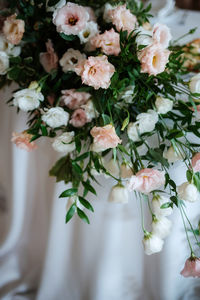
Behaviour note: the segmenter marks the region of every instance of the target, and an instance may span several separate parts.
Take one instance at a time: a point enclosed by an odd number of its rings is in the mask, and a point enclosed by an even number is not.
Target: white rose
[[[138,128],[136,123],[131,123],[133,122],[129,123],[127,130],[128,137],[133,141],[135,142],[140,140],[138,133]]]
[[[129,178],[133,175],[133,171],[131,167],[126,163],[122,163],[120,167],[120,172],[121,178]]]
[[[177,151],[175,151],[172,145],[167,151],[163,153],[163,157],[167,159],[169,163],[173,163],[179,160],[183,160],[185,156],[185,155],[182,150],[181,152],[180,149],[177,148]]]
[[[171,215],[173,211],[174,210],[170,207],[165,208],[161,208],[162,205],[168,202],[170,202],[170,199],[162,195],[157,195],[153,197],[152,202],[152,210],[155,215],[159,218]]]
[[[164,241],[160,238],[153,234],[149,234],[149,235],[144,237],[143,242],[143,243],[145,254],[150,255],[161,251],[163,247]]]
[[[113,186],[109,195],[109,197],[108,201],[110,202],[117,203],[124,203],[122,204],[128,203],[129,195],[127,188],[125,188],[122,184],[118,184],[114,186]]]
[[[199,194],[197,189],[195,185],[188,182],[186,182],[184,183],[178,187],[178,195],[181,200],[189,201],[190,202],[194,202],[198,200],[198,198]]]
[[[13,94],[14,99],[13,102],[14,106],[16,106],[20,108],[23,111],[28,112],[26,111],[31,111],[39,107],[40,103],[40,101],[44,101],[44,97],[42,93],[34,89],[32,89],[26,88],[28,89],[23,89]]]
[[[155,103],[156,108],[158,113],[162,114],[166,114],[168,112],[172,110],[173,106],[173,101],[170,100],[166,98],[158,97],[157,96]]]
[[[99,32],[97,23],[96,23],[92,21],[86,23],[86,27],[81,31],[79,32],[78,36],[80,40],[81,44],[86,43]]]
[[[200,93],[200,73],[191,78],[191,79],[189,83],[189,87],[191,92],[194,93]]]
[[[52,148],[53,146],[54,150],[58,152],[67,154],[75,150],[75,142],[72,142],[72,141],[74,137],[74,132],[66,132],[61,135],[55,138],[54,142],[52,144]]]
[[[158,237],[162,239],[168,236],[170,232],[172,226],[172,222],[168,219],[166,217],[162,217],[162,218],[155,220],[152,222],[152,233]]]
[[[54,11],[62,7],[66,4],[66,0],[60,0],[60,2],[59,0],[55,6],[48,6],[48,3],[49,1],[46,2],[46,11],[51,12],[56,12]]]
[[[136,38],[136,40],[137,46],[144,45],[144,46],[148,46],[153,43],[152,35],[152,31],[146,30],[142,27],[139,27],[136,32],[136,33],[139,32]]]
[[[109,15],[109,12],[116,7],[111,6],[109,3],[106,3],[104,9],[103,20],[104,18],[105,22],[109,23],[113,21],[112,20]]]
[[[71,48],[67,50],[62,57],[59,62],[63,70],[63,72],[74,71],[79,62],[86,58],[85,54],[82,54],[79,50],[75,50]]]
[[[86,114],[87,120],[89,122],[93,121],[91,120],[98,117],[99,115],[99,114],[96,110],[95,108],[92,100],[89,100],[86,104],[81,106],[81,108],[83,108]]]
[[[68,112],[66,112],[63,108],[59,107],[53,107],[55,108],[51,108],[42,116],[42,120],[48,125],[53,128],[59,127],[64,125],[65,126],[66,126],[69,120],[69,116]]]
[[[5,52],[8,56],[10,55],[15,57],[20,55],[21,49],[21,47],[19,46],[15,46],[12,44],[8,42],[7,41],[4,35],[0,34],[0,51],[1,51]]]
[[[127,87],[123,92],[119,94],[118,100],[119,100],[123,99],[125,103],[132,103],[134,94],[134,90],[135,86],[133,85],[131,85]]]
[[[80,202],[78,198],[78,196],[71,196],[70,198],[69,196],[66,207],[66,211],[68,211],[72,205],[76,202],[77,207],[82,210],[84,210],[84,207]]]
[[[113,176],[119,178],[119,169],[118,162],[116,160],[112,159],[108,162],[109,163],[104,162],[104,166],[107,171]]]
[[[136,122],[138,125],[139,131],[141,134],[146,132],[150,132],[154,130],[155,128],[155,126],[158,121],[158,113],[153,110],[149,109],[146,113],[142,113],[137,116],[137,122]]]
[[[8,56],[5,52],[1,51],[0,52],[0,75],[3,75],[7,73],[7,69],[9,68],[9,60]]]

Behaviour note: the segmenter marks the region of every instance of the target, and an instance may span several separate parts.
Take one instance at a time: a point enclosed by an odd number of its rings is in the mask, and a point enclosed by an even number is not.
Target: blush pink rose
[[[91,96],[91,94],[84,92],[79,92],[74,89],[71,89],[67,90],[63,90],[60,92],[64,95],[61,97],[61,101],[69,108],[73,110],[79,108],[79,107],[87,102]]]
[[[165,183],[165,179],[164,172],[159,171],[154,169],[148,168],[147,168],[140,170],[138,173],[130,178],[128,185],[129,190],[132,191],[136,191],[134,190],[141,192],[145,194],[147,194],[158,188]]]
[[[115,56],[119,55],[120,51],[121,51],[120,46],[120,42],[119,33],[115,32],[113,28],[108,31],[106,31],[102,34],[99,34],[91,39],[90,42],[95,48],[101,48],[102,52],[106,54],[107,55],[115,55]]]
[[[73,125],[75,127],[80,128],[78,127],[83,127],[87,122],[87,116],[85,110],[84,110],[80,108],[78,109],[76,109],[73,113],[71,117],[71,119],[69,123]]]
[[[195,257],[196,258],[190,257],[192,258],[187,259],[185,263],[185,265],[183,269],[180,273],[182,276],[187,277],[200,277],[200,259]]]
[[[159,43],[160,44],[165,48],[167,48],[169,45],[169,43],[172,38],[169,27],[163,24],[156,23],[153,28],[153,39],[154,41]]]
[[[53,70],[57,69],[58,65],[58,57],[54,50],[53,45],[51,40],[49,39],[46,45],[47,52],[41,53],[40,54],[40,62],[46,72],[49,73]]]
[[[82,30],[83,30],[89,20],[90,16],[87,9],[85,7],[69,2],[66,3],[68,4],[58,9],[54,12],[53,18],[53,22],[56,26],[57,27],[57,31],[63,33],[67,35],[76,35]]]
[[[200,153],[196,153],[193,157],[191,162],[192,166],[193,169],[195,173],[198,172],[200,172]]]
[[[92,151],[97,152],[105,151],[106,149],[113,148],[117,147],[118,144],[121,144],[122,141],[120,139],[117,135],[115,131],[115,129],[113,125],[110,124],[103,127],[93,127],[91,131],[90,132],[93,138],[93,143],[91,146]]]
[[[140,53],[138,57],[141,63],[141,72],[143,73],[147,73],[150,75],[156,75],[161,73],[164,72],[166,65],[168,62],[170,51],[163,48],[161,44],[157,43],[155,43],[143,49]]]
[[[134,30],[137,23],[137,19],[136,16],[131,13],[129,9],[126,8],[126,4],[118,6],[117,7],[108,11],[108,16],[112,21],[112,22],[115,26],[117,30],[118,31],[123,30],[123,31],[127,30],[128,32],[129,33]]]
[[[82,70],[82,74],[80,74],[82,79],[82,82],[87,85],[94,87],[94,89],[98,89],[100,88],[107,89],[110,85],[111,81],[110,80],[115,71],[115,67],[110,63],[108,61],[107,56],[103,55],[105,56],[100,56],[96,57],[90,56],[84,63]]]
[[[96,17],[94,11],[91,7],[84,7],[87,11],[89,15],[89,20],[87,21],[91,21],[96,22]]]
[[[27,133],[26,130],[25,132],[19,133],[14,132],[12,133],[12,137],[11,141],[16,144],[16,146],[29,152],[33,150],[38,148],[35,142],[30,142],[32,135]]]
[[[15,14],[12,15],[6,18],[5,22],[4,20],[3,32],[8,42],[15,45],[19,44],[23,36],[25,29],[25,24],[23,20],[17,19],[16,18],[17,15]]]

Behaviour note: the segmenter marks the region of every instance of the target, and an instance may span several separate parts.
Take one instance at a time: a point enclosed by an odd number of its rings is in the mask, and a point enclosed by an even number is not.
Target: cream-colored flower
[[[123,204],[128,203],[129,195],[127,188],[125,188],[122,184],[118,184],[114,186],[113,186],[109,195],[109,197],[108,201],[114,203],[121,203]]]
[[[74,137],[74,133],[73,131],[71,132],[65,132],[59,136],[55,138],[53,144],[52,142],[52,147],[53,147],[55,151],[66,154],[70,153],[75,150],[75,142],[73,142]]]

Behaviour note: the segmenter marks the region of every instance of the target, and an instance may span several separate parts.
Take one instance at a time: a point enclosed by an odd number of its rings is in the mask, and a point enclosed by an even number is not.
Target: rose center
[[[85,31],[83,35],[85,37],[83,38],[88,38],[90,34],[90,32],[89,31]]]
[[[90,76],[91,75],[95,75],[96,73],[96,69],[93,67],[91,67],[89,71]]]
[[[76,58],[72,57],[71,60],[71,61],[73,64],[77,64],[78,60]]]
[[[73,16],[68,19],[68,24],[70,24],[72,26],[76,25],[76,24],[78,20],[78,18],[77,18]]]
[[[155,67],[157,63],[157,57],[155,56],[153,56],[152,65]]]

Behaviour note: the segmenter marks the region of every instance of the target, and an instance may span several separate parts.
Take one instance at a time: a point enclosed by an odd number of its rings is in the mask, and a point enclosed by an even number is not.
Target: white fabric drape
[[[21,300],[25,299],[50,300],[179,300],[195,300],[200,299],[200,280],[183,278],[179,274],[189,253],[181,219],[177,209],[172,216],[173,226],[172,234],[166,240],[163,252],[149,257],[143,254],[139,204],[134,197],[130,198],[129,204],[123,206],[106,202],[108,193],[113,183],[111,180],[101,178],[101,186],[97,187],[99,198],[91,196],[91,200],[95,209],[95,215],[90,214],[91,225],[87,225],[75,217],[69,224],[65,225],[66,199],[58,199],[58,195],[66,188],[62,183],[55,184],[55,179],[48,176],[48,171],[57,158],[48,139],[44,139],[39,142],[39,150],[29,153],[20,150],[10,143],[11,134],[13,130],[19,132],[25,129],[25,114],[21,113],[17,116],[14,108],[8,108],[4,101],[9,98],[10,87],[0,93],[0,241],[0,299],[7,300]],[[187,210],[192,222],[197,224],[198,218],[200,218],[200,202],[187,205]],[[185,168],[181,165],[176,165],[170,170],[179,185],[184,181]],[[186,28],[176,25],[174,34],[185,32]],[[193,27],[195,13],[191,18],[189,27]]]

